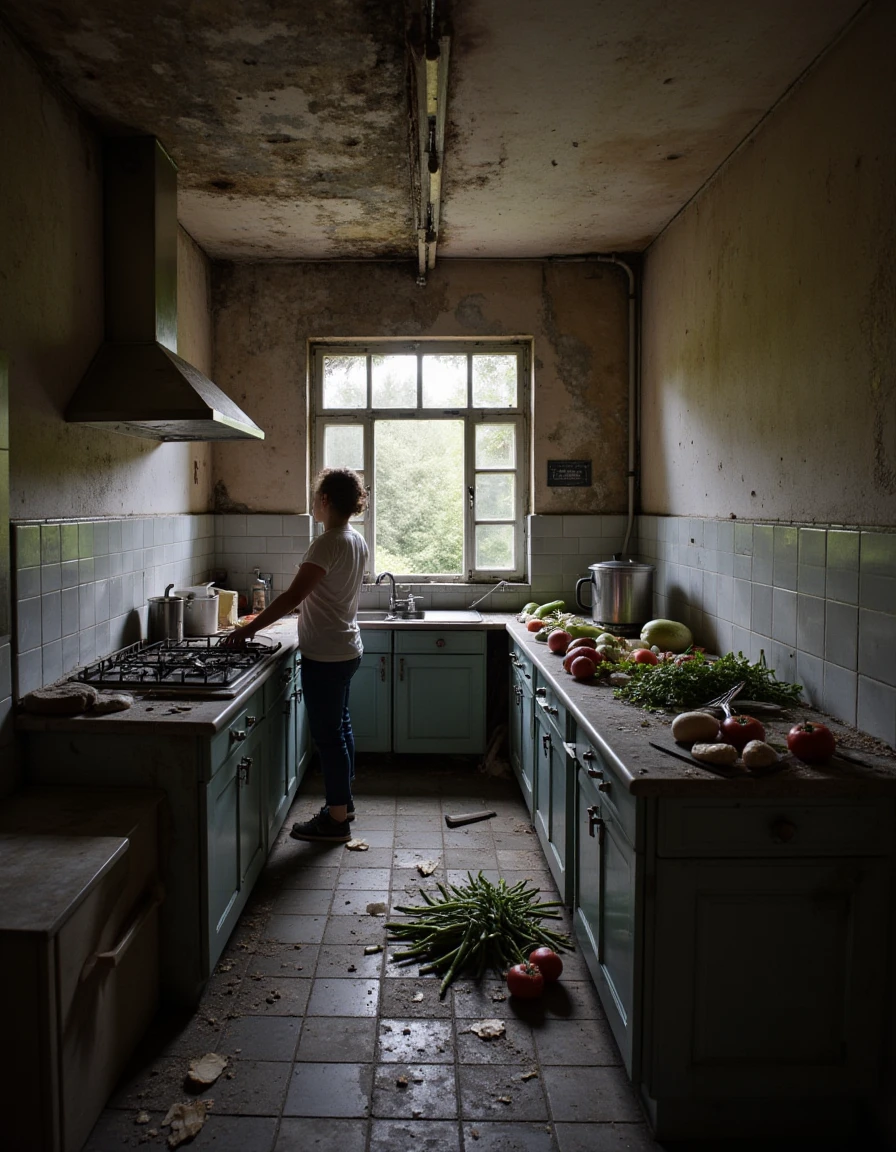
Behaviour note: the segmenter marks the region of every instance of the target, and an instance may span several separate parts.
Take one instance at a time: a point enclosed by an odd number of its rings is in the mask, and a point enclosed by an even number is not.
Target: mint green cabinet
[[[265,718],[267,738],[266,806],[267,838],[270,845],[284,821],[310,757],[306,712],[303,705],[300,677],[301,659],[297,653],[285,660],[282,669],[265,684]]]
[[[364,651],[359,668],[351,682],[349,706],[356,751],[365,752],[389,752],[392,747],[392,632],[383,630],[365,630],[363,637]]]
[[[566,710],[544,677],[537,673],[534,699],[535,728],[534,759],[534,794],[533,823],[550,871],[558,887],[562,899],[567,903],[572,902],[574,870],[570,867],[574,833],[574,747],[568,738],[572,724]]]
[[[515,646],[511,649],[510,696],[510,711],[508,727],[508,741],[511,764],[531,817],[534,807],[535,767],[533,697],[533,669],[530,661]]]

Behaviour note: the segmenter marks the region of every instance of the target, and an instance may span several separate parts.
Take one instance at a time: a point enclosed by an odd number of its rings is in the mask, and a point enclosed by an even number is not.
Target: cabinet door
[[[535,724],[536,737],[535,794],[534,824],[547,860],[548,866],[564,901],[572,902],[572,875],[567,866],[567,845],[572,843],[573,813],[574,796],[570,785],[574,764],[564,743],[550,726],[537,714]]]
[[[349,706],[356,751],[369,752],[392,751],[392,658],[390,654],[371,652],[362,655],[361,663],[351,682],[349,701]]]
[[[272,842],[283,823],[296,785],[296,769],[297,735],[296,718],[298,709],[297,698],[298,690],[291,683],[283,694],[269,706],[266,717],[267,757],[266,820],[268,846]]]
[[[635,977],[638,966],[635,938],[639,880],[636,855],[612,806],[604,802],[583,770],[579,770],[576,801],[577,817],[574,927],[577,940],[595,983],[629,1075],[636,1076],[639,1058],[636,1041],[635,1016],[640,997]]]
[[[485,727],[484,656],[477,654],[421,654],[395,655],[394,700],[394,751],[404,753],[410,752],[477,753],[485,750]]]
[[[510,697],[509,741],[511,764],[518,781],[530,815],[533,811],[534,795],[534,736],[532,728],[533,714],[532,696],[522,685],[518,674],[514,672],[511,674]]]
[[[715,859],[658,861],[652,983],[654,1051],[644,1067],[651,1096],[793,1098],[857,1096],[873,1090],[879,1065],[887,983],[885,932],[881,911],[889,905],[889,861],[865,857],[836,859],[742,860]]]
[[[246,749],[239,758],[237,764],[237,776],[239,788],[240,887],[251,886],[260,872],[264,862],[265,829],[263,796],[267,765],[267,750],[266,733],[262,730],[258,743]]]

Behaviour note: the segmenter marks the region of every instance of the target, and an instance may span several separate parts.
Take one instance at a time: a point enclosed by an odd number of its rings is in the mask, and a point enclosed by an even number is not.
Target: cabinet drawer
[[[574,722],[549,682],[539,675],[536,680],[535,695],[536,715],[544,717],[553,728],[561,740],[565,742],[569,739],[574,730]]]
[[[484,654],[486,649],[486,633],[481,630],[461,630],[394,630],[394,652],[399,653],[421,653]]]
[[[893,806],[887,803],[840,800],[807,802],[733,801],[728,803],[706,800],[667,800],[660,803],[658,822],[658,855],[666,857],[824,856],[837,855],[875,856],[889,854],[893,834]]]
[[[637,812],[635,798],[624,784],[624,777],[612,756],[603,749],[591,743],[586,736],[578,734],[575,743],[575,753],[577,763],[595,790],[601,806],[608,805],[613,809],[625,833],[632,843],[636,843]]]
[[[532,661],[517,646],[513,645],[510,651],[509,658],[512,667],[519,677],[519,682],[524,685],[528,685],[531,691],[534,684],[534,671]]]
[[[301,666],[301,658],[298,653],[292,653],[282,660],[263,686],[264,698],[264,715],[270,710],[275,702],[287,691],[292,691]]]
[[[390,653],[392,649],[392,631],[381,629],[363,629],[361,636],[364,653]]]
[[[265,691],[264,686],[256,691],[241,708],[237,715],[230,721],[227,727],[213,737],[211,743],[211,758],[210,771],[213,776],[234,750],[250,736],[254,728],[258,726],[264,717]],[[277,694],[283,689],[284,685],[276,671],[271,679],[275,682]]]

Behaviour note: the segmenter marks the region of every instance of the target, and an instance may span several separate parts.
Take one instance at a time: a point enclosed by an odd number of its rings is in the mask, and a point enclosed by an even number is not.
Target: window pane
[[[513,355],[498,355],[474,354],[472,358],[472,402],[474,407],[489,408],[515,407],[517,402],[517,358]]]
[[[367,387],[366,356],[323,356],[323,408],[366,408]]]
[[[475,516],[477,520],[490,520],[495,519],[510,520],[514,518],[514,473],[487,474],[479,473],[476,477],[475,506]]]
[[[449,355],[429,354],[422,357],[422,403],[424,408],[455,408],[467,406],[467,357],[463,355]]]
[[[464,476],[464,422],[460,420],[377,420],[375,427],[373,491],[376,504],[376,539],[374,549],[374,566],[377,572],[388,570],[398,574],[460,574],[463,569]]]
[[[514,535],[515,529],[513,525],[480,525],[475,528],[475,539],[476,567],[484,569],[512,570],[514,566]]]
[[[327,468],[348,468],[359,472],[363,470],[364,462],[363,447],[363,427],[359,425],[328,425],[324,432],[323,466]]]
[[[515,468],[515,424],[478,424],[475,428],[475,468]]]
[[[417,356],[412,355],[373,355],[372,360],[372,406],[376,408],[417,408]]]

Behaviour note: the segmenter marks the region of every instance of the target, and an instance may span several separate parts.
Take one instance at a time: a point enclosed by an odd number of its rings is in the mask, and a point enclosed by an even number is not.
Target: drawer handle
[[[119,966],[134,940],[153,911],[161,905],[165,897],[164,888],[158,883],[141,906],[137,913],[113,948],[107,951],[95,953],[86,960],[80,975],[79,982],[84,983],[96,969],[109,970]]]
[[[536,697],[543,698],[546,696],[546,688],[542,687],[538,687],[535,691]]]
[[[784,819],[778,819],[772,823],[771,828],[772,839],[776,842],[783,843],[788,843],[793,839],[797,831],[797,826],[791,821]]]
[[[590,778],[603,779],[603,770],[588,767],[585,770],[588,777]]]
[[[573,743],[564,741],[563,746],[567,756],[573,759],[575,758],[575,744]]]
[[[548,705],[544,710],[550,715],[555,716],[559,715],[559,709],[556,707]]]
[[[244,730],[230,730],[230,743],[237,743],[245,741],[247,737],[247,732]]]
[[[381,681],[385,682],[386,678],[386,657],[381,655],[380,660],[380,677]]]
[[[257,716],[247,716],[246,719],[247,728],[253,727],[257,722]]]
[[[253,762],[253,757],[245,757],[240,760],[238,767],[239,777],[240,784],[248,785],[250,777],[250,772]]]
[[[545,755],[549,755],[551,747],[551,738],[549,734],[543,734],[542,739],[543,751]]]
[[[589,748],[583,752],[582,757],[583,760],[588,761],[594,759],[595,755],[593,749]]]
[[[607,781],[601,781],[597,786],[598,791],[604,793],[609,793],[611,789],[611,784]]]
[[[600,808],[597,806],[588,806],[587,813],[589,824],[589,836],[594,837],[596,832],[594,830],[596,826],[598,830],[597,836],[599,845],[603,843],[603,838],[604,822],[601,818],[600,813]]]
[[[440,648],[444,647],[446,642],[443,638],[440,638],[435,641],[436,647]]]
[[[399,661],[399,680],[402,681],[404,680],[404,669],[405,661],[403,657]]]
[[[300,687],[294,691],[293,696],[296,701],[301,703],[303,696],[303,689]]]

